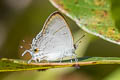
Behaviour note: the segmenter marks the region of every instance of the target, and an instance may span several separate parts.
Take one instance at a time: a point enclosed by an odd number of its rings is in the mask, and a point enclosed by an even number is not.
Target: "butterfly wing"
[[[73,42],[73,38],[70,30],[65,20],[62,15],[58,12],[55,12],[51,15],[50,16],[45,23],[43,28],[41,32],[35,37],[37,38],[34,38],[32,44],[38,48],[42,51],[43,51],[44,54],[50,54],[48,55],[55,54],[61,54],[65,52],[66,51],[74,49]]]

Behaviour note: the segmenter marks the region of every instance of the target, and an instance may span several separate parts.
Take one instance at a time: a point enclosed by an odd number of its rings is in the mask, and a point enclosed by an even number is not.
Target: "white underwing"
[[[45,23],[40,33],[34,38],[33,38],[32,42],[31,47],[29,50],[25,50],[23,54],[22,52],[22,56],[28,52],[29,52],[32,57],[28,62],[29,64],[33,59],[36,62],[40,62],[42,60],[52,61],[55,60],[60,60],[60,62],[63,58],[68,57],[75,57],[76,62],[77,60],[75,52],[75,49],[73,41],[73,37],[69,27],[64,18],[60,13],[56,11],[57,12],[52,13],[48,18]]]

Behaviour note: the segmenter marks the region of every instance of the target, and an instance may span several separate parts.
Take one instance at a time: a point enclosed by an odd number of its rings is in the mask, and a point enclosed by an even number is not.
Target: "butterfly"
[[[42,29],[32,41],[31,48],[29,50],[25,50],[22,54],[23,57],[27,52],[29,52],[32,58],[27,62],[30,63],[33,59],[36,62],[40,62],[41,60],[45,60],[49,61],[58,60],[62,61],[63,58],[68,57],[72,57],[70,58],[74,57],[75,59],[75,61],[77,61],[76,54],[75,55],[76,46],[73,41],[73,37],[69,27],[64,18],[61,14],[61,13],[57,11],[55,12],[54,12],[49,16],[44,25]]]

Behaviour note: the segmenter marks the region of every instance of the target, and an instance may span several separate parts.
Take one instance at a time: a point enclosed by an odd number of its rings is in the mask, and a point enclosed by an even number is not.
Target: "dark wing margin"
[[[69,27],[67,23],[67,22],[64,17],[60,12],[56,11],[54,12],[48,17],[43,26],[42,33],[43,34],[44,34],[46,29],[48,26],[47,25],[49,24],[50,20],[52,20],[53,17],[57,15],[61,17],[62,19],[63,17],[64,23],[66,23],[67,26],[71,34],[73,40],[74,40],[73,36]]]

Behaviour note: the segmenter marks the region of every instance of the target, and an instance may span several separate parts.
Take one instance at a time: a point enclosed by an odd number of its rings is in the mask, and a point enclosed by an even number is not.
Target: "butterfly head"
[[[38,50],[40,49],[37,48],[33,49],[34,54],[35,53],[38,53],[40,51]]]

